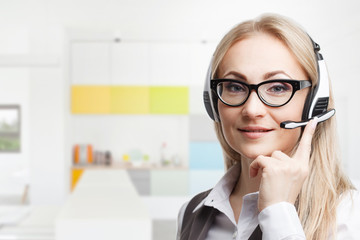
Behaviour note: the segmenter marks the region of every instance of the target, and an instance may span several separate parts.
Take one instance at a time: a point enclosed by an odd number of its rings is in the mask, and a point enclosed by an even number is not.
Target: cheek
[[[238,111],[237,113],[238,108],[230,107],[225,105],[220,102],[218,102],[218,111],[220,119],[220,123],[221,121],[223,127],[224,123],[226,125],[228,125],[235,121],[239,116]]]
[[[276,122],[280,125],[281,122],[288,121],[293,121],[297,122],[302,120],[302,108],[300,112],[299,109],[293,108],[289,107],[291,108],[282,109],[281,111],[277,111],[273,112],[272,117]]]
[[[277,148],[287,154],[291,154],[294,148],[298,142],[301,135],[301,128],[289,129],[283,129],[279,127],[279,132],[276,138],[278,142]],[[279,126],[281,122],[286,121],[295,121],[297,122],[302,120],[302,116],[303,104],[290,104],[284,106],[283,109],[276,109],[276,111],[273,111],[272,117]]]
[[[280,148],[280,150],[289,155],[291,154],[294,148],[298,142],[301,135],[301,128],[297,128],[297,129],[288,130],[284,129],[282,132],[281,136],[278,137],[278,139],[281,139]]]
[[[219,105],[218,103],[218,108],[220,119],[222,131],[225,139],[228,143],[232,142],[232,138],[233,134],[232,129],[233,131],[233,126],[235,126],[240,117],[239,114],[239,108],[237,108],[229,107],[225,105],[220,103]]]
[[[294,97],[289,103],[279,108],[275,108],[271,111],[273,119],[279,123],[279,124],[284,121],[301,121],[305,102],[305,94],[298,95]]]

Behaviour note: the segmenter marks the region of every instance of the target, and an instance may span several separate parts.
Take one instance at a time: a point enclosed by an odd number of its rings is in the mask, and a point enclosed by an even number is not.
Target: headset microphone
[[[335,113],[335,109],[332,109],[322,114],[320,114],[316,116],[315,117],[305,121],[296,122],[294,121],[285,121],[280,123],[280,127],[282,128],[289,129],[293,129],[299,127],[306,126],[309,121],[315,118],[317,118],[317,122],[319,123],[327,120],[332,117]]]

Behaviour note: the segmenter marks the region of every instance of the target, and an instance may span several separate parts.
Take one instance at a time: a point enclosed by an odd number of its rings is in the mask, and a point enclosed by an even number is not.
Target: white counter
[[[107,170],[95,169],[85,171],[73,192],[61,210],[56,220],[56,240],[77,240],[82,239],[93,240],[116,240],[122,239],[131,240],[131,239],[142,240],[151,239],[152,235],[151,219],[147,208],[137,193],[126,171],[124,170]]]

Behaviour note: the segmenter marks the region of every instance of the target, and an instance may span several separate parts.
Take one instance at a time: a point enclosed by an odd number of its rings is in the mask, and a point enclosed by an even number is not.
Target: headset
[[[280,127],[286,129],[293,129],[299,127],[305,126],[311,119],[317,118],[317,122],[322,122],[327,120],[331,118],[335,113],[335,109],[328,109],[330,91],[329,88],[330,84],[326,64],[320,51],[320,46],[309,37],[313,45],[313,48],[316,56],[318,73],[318,82],[309,92],[306,99],[302,115],[302,121],[298,122],[292,121],[291,120],[282,122],[280,123]],[[218,113],[217,104],[218,100],[216,94],[210,88],[211,75],[213,58],[212,57],[209,67],[207,71],[204,89],[203,94],[203,99],[206,110],[211,119],[217,122],[220,122],[220,118]]]

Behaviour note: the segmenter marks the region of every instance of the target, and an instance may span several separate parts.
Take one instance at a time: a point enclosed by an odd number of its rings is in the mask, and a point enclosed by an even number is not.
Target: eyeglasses
[[[211,89],[215,91],[219,99],[226,105],[235,107],[240,106],[246,102],[250,95],[253,89],[255,90],[260,100],[265,104],[272,107],[280,107],[286,104],[291,100],[296,91],[312,86],[311,81],[307,80],[287,80],[281,79],[265,81],[257,85],[253,84],[248,84],[244,82],[238,80],[230,79],[212,79],[211,82]]]

